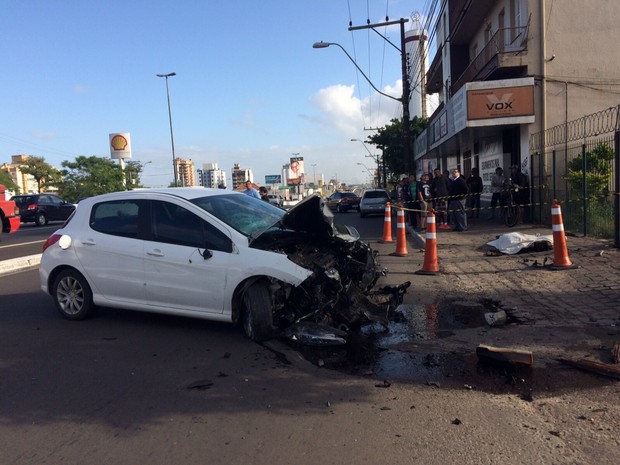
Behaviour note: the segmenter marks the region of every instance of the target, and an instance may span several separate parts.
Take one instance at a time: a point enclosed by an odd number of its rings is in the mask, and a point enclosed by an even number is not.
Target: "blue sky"
[[[361,183],[370,177],[361,163],[372,169],[373,163],[363,145],[350,139],[366,139],[370,133],[365,128],[381,126],[403,114],[398,103],[376,94],[338,47],[312,49],[314,41],[338,42],[352,55],[377,88],[397,97],[401,94],[400,54],[371,30],[348,32],[349,19],[355,25],[381,22],[410,16],[416,10],[422,15],[430,0],[283,0],[245,1],[233,0],[171,1],[149,0],[99,1],[49,0],[4,0],[0,8],[0,51],[3,67],[0,85],[4,115],[0,131],[0,163],[9,162],[12,154],[40,155],[56,168],[79,155],[109,156],[108,133],[130,132],[133,158],[147,164],[142,178],[146,186],[164,186],[172,182],[172,159],[165,82],[155,74],[176,73],[169,81],[176,157],[192,159],[199,169],[203,163],[215,162],[230,175],[233,163],[252,169],[256,183],[263,184],[265,175],[278,174],[294,152],[304,157],[307,177],[314,172],[349,183]],[[398,25],[384,32],[396,44],[400,43]]]

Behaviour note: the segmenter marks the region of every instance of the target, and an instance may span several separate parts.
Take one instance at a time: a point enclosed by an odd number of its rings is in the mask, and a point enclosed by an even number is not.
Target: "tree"
[[[585,176],[586,187],[589,194],[596,195],[607,194],[613,170],[612,162],[614,158],[614,150],[606,143],[601,141],[590,151],[585,154],[586,167]],[[582,154],[581,154],[569,162],[567,178],[572,188],[579,192],[583,193],[584,183],[584,173],[583,171],[584,159]]]
[[[383,153],[383,160],[388,177],[392,179],[396,179],[406,171],[406,161],[404,158],[404,133],[401,119],[392,119],[390,123],[373,135],[368,138],[367,142],[377,146]],[[418,135],[428,126],[428,119],[415,116],[410,122],[410,127],[411,145],[413,148],[413,142]],[[413,166],[413,160],[409,160],[411,166]],[[412,155],[413,157],[413,150],[411,150]]]
[[[39,193],[44,191],[49,186],[55,185],[61,181],[61,172],[45,161],[44,157],[29,156],[23,163],[20,169],[23,173],[32,175],[37,183]]]
[[[66,169],[62,170],[63,179],[58,185],[60,196],[70,201],[74,202],[84,198],[111,192],[122,191],[126,189],[124,182],[124,174],[116,163],[110,159],[94,156],[77,156],[74,162],[63,161],[62,166]]]
[[[4,185],[5,186],[7,190],[14,192],[19,195],[20,190],[16,183],[13,180],[10,174],[4,171],[0,171],[0,184]]]

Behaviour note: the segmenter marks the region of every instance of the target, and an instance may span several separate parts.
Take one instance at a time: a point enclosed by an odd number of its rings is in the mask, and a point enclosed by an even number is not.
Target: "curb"
[[[0,261],[0,275],[6,274],[31,268],[36,267],[40,264],[42,254],[36,254],[28,256],[12,259]]]

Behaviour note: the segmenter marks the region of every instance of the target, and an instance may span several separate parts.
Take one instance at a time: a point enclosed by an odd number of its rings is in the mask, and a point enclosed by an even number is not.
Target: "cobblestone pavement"
[[[404,257],[391,256],[396,244],[370,243],[378,251],[380,264],[391,270],[386,282],[396,283],[411,279],[412,285],[405,297],[405,304],[431,304],[439,301],[458,302],[495,302],[519,323],[501,329],[489,328],[459,334],[459,341],[471,344],[478,342],[499,345],[515,345],[536,350],[543,360],[563,356],[570,350],[582,356],[596,356],[603,361],[607,361],[599,352],[620,339],[620,249],[615,248],[611,240],[566,235],[568,254],[575,267],[553,271],[549,265],[554,261],[553,250],[505,255],[489,255],[487,243],[506,233],[517,232],[531,234],[552,235],[551,229],[526,224],[508,228],[493,219],[469,219],[469,230],[462,232],[437,230],[437,253],[440,273],[430,276],[414,274],[424,266],[424,233],[416,233],[408,227],[407,234],[408,255]],[[447,339],[443,345],[452,343]]]

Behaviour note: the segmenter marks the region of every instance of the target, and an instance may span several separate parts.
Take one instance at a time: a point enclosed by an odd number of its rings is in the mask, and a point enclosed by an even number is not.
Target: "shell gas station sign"
[[[121,159],[131,158],[131,149],[130,134],[127,132],[123,133],[115,133],[109,134],[109,138],[110,154],[112,159]]]

